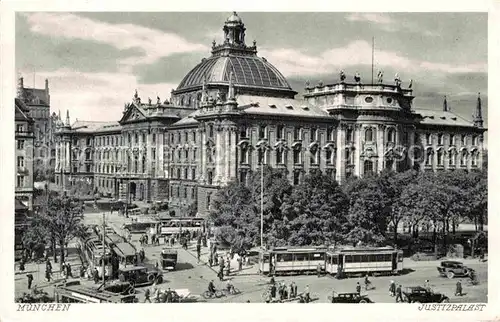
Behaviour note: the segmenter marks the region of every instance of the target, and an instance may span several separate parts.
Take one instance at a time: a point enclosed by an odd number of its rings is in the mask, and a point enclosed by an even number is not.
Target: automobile
[[[161,258],[162,268],[165,270],[175,270],[177,262],[178,254],[177,250],[173,249],[165,248],[163,248],[161,254]]]
[[[101,288],[105,291],[106,291],[118,294],[123,295],[135,294],[135,289],[133,285],[129,282],[127,281],[123,282],[119,281],[111,281],[113,282],[108,282],[100,287],[98,288],[101,289]]]
[[[446,295],[427,289],[421,286],[415,286],[411,287],[406,287],[403,292],[403,301],[410,303],[448,303],[449,299]]]
[[[357,293],[338,293],[334,292],[333,295],[328,296],[328,300],[332,303],[374,303],[366,296],[368,295],[361,295]]]
[[[151,285],[155,283],[160,285],[163,281],[163,273],[159,269],[142,266],[134,266],[132,267],[127,267],[121,268],[118,272],[120,282],[128,282],[134,287],[147,285]]]
[[[442,261],[440,266],[436,268],[441,276],[446,277],[452,280],[455,276],[460,277],[469,277],[474,270],[468,267],[464,266],[462,262],[456,261]]]

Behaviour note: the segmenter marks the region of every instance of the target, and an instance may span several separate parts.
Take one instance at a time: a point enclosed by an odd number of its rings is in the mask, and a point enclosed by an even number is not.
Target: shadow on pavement
[[[400,273],[399,275],[405,275],[409,274],[413,272],[415,272],[415,270],[410,268],[404,268]]]
[[[194,266],[192,264],[188,263],[177,263],[176,267],[176,271],[179,271],[186,270],[194,268]]]

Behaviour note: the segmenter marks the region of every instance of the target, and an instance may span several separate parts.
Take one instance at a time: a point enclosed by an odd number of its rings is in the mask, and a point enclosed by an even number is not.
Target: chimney
[[[444,96],[443,106],[443,110],[444,112],[448,112],[449,110],[447,102],[446,96]]]
[[[481,128],[483,127],[482,108],[482,104],[480,96],[480,93],[478,93],[478,95],[476,109],[473,122],[474,124],[474,126]]]
[[[49,104],[50,106],[50,99],[49,88],[49,84],[48,79],[45,79],[45,93],[48,106]]]
[[[24,92],[24,82],[23,77],[19,77],[17,87],[17,98],[23,100]]]

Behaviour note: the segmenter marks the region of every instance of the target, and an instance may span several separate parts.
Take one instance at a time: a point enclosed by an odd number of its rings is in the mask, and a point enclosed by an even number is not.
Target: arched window
[[[262,148],[261,147],[258,151],[258,163],[259,165],[265,163],[265,150]]]
[[[293,152],[293,158],[294,164],[301,164],[302,162],[301,157],[301,153],[300,149],[294,149]]]
[[[432,157],[433,153],[432,148],[431,150],[430,148],[426,150],[426,159],[425,164],[429,166],[432,165]]]
[[[352,128],[348,128],[346,131],[346,142],[350,143],[353,142],[354,138],[353,137],[353,130]]]
[[[467,165],[467,161],[468,153],[466,150],[463,150],[461,154],[461,166],[465,166]]]
[[[318,164],[318,150],[317,146],[313,146],[310,150],[310,163],[316,165],[314,164]]]
[[[451,134],[450,137],[450,145],[454,145],[456,144],[455,141],[455,135]]]
[[[212,138],[214,135],[213,125],[211,124],[209,124],[209,132],[208,130],[209,134],[209,138],[210,137]]]
[[[315,128],[311,128],[311,136],[310,141],[313,142],[317,140],[317,129]]]
[[[431,145],[432,143],[432,135],[429,133],[427,133],[426,136],[426,141],[427,145]]]
[[[188,170],[186,167],[184,170],[184,179],[188,179]]]
[[[294,140],[301,140],[301,128],[299,127],[295,127],[294,130]]]
[[[396,140],[396,134],[395,129],[391,128],[388,131],[387,137],[388,141],[389,142],[393,142],[393,144]]]
[[[176,170],[177,174],[177,178],[179,178],[180,180],[181,176],[181,172],[180,168],[177,168],[177,172]]]
[[[451,166],[455,166],[456,164],[456,152],[455,150],[451,150],[449,153],[449,165]]]
[[[478,163],[478,158],[479,154],[478,151],[474,151],[471,156],[471,165],[472,167],[476,167]]]
[[[267,138],[267,128],[264,126],[259,126],[259,139],[262,139]]]
[[[277,128],[277,139],[284,139],[284,126],[282,125],[278,125]]]
[[[373,140],[373,130],[371,128],[367,128],[365,131],[365,141],[368,142],[372,142]]]
[[[438,166],[443,166],[443,154],[442,150],[438,150],[437,153],[437,162]]]
[[[467,143],[467,137],[464,133],[464,135],[462,135],[461,140],[461,145],[465,146]]]
[[[438,145],[443,145],[443,136],[444,138],[443,134],[438,134]]]
[[[364,175],[369,175],[373,174],[373,162],[370,160],[365,160],[364,163]]]

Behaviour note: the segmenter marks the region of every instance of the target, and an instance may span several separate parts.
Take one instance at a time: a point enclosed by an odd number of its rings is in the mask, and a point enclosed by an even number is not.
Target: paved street
[[[390,297],[388,291],[390,280],[394,280],[398,284],[405,286],[423,285],[425,280],[429,279],[432,288],[436,291],[441,292],[450,297],[450,302],[487,302],[487,263],[480,263],[476,260],[463,260],[464,264],[475,269],[481,284],[477,286],[471,286],[466,279],[462,279],[465,296],[459,297],[453,296],[457,279],[450,280],[438,276],[436,268],[438,261],[427,261],[415,262],[406,258],[403,265],[409,272],[403,275],[371,278],[372,283],[375,288],[367,293],[371,301],[386,303],[394,302],[394,298]],[[187,251],[177,246],[178,254],[178,263],[176,271],[164,271],[164,282],[159,287],[163,289],[188,289],[194,295],[200,295],[206,290],[210,280],[214,280],[217,289],[224,287],[227,282],[220,282],[215,274],[217,267],[211,268],[206,264],[208,248],[202,248],[201,263],[197,262],[195,244],[191,244]],[[287,285],[293,280],[298,286],[299,293],[308,284],[313,298],[317,298],[316,302],[323,303],[327,302],[327,297],[334,290],[338,292],[354,292],[357,281],[363,284],[363,278],[354,278],[338,280],[329,276],[303,275],[295,276],[274,277],[276,281],[285,281]],[[241,294],[208,300],[212,302],[261,302],[263,293],[266,288],[270,277],[257,275],[257,265],[245,266],[241,272],[235,272],[229,276],[234,286],[241,291]],[[21,294],[27,290],[26,273],[31,272],[35,277],[34,285],[40,280],[39,285],[51,294],[53,288],[51,283],[43,282],[45,266],[42,262],[37,270],[37,264],[28,264],[24,274],[16,273],[16,294]],[[146,262],[152,264],[160,259],[160,253],[164,245],[144,247],[146,255]],[[114,228],[118,233],[123,233],[120,228],[126,219],[116,214],[107,213],[106,218],[108,225]],[[85,214],[85,224],[102,224],[102,214]],[[70,261],[75,272],[79,269],[79,260],[75,254],[70,254]],[[142,302],[145,287],[138,288],[138,297]],[[140,250],[138,239],[139,235],[133,235],[132,241]],[[236,270],[237,265],[235,261],[231,267]],[[90,280],[82,283],[94,285]],[[58,279],[58,273],[54,278]]]

